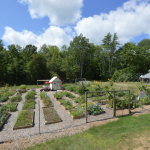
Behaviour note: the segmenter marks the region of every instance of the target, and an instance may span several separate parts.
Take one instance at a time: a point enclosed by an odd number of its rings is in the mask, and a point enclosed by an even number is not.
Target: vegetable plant
[[[103,111],[103,109],[98,105],[90,105],[89,107],[88,105],[87,111],[89,115],[96,113],[104,112]]]

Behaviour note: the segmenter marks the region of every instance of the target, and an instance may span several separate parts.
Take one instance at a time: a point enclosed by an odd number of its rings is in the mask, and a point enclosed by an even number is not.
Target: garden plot
[[[34,111],[32,110],[24,110],[20,112],[17,118],[15,125],[14,124],[13,130],[27,128],[33,127],[33,125]]]
[[[40,93],[41,102],[42,108],[46,108],[53,107],[54,106],[50,98],[47,94],[46,92],[42,92],[44,93]]]
[[[43,113],[45,120],[45,124],[50,124],[57,123],[63,121],[61,119],[54,108],[43,108]]]

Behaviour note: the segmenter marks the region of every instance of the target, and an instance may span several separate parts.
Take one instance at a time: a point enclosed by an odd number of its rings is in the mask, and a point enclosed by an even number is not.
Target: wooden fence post
[[[86,106],[86,124],[87,122],[87,92],[85,92],[85,96]]]
[[[129,115],[130,113],[130,89],[129,91],[129,105],[128,103]]]
[[[115,92],[114,90],[113,99],[113,117],[117,116],[116,115],[116,107],[115,96]]]

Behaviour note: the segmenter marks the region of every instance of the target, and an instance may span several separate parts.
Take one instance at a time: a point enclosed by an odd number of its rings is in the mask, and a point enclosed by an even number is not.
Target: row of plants
[[[41,98],[43,102],[46,107],[52,107],[53,106],[52,102],[50,98],[47,94],[46,92],[41,92],[40,94],[40,98]]]
[[[8,114],[8,111],[6,111],[6,108],[2,106],[0,106],[0,128],[1,128]]]
[[[54,95],[54,96],[58,101],[59,99],[59,103],[63,105],[65,108],[65,109],[69,110],[70,115],[74,117],[77,117],[77,115],[83,116],[83,112],[85,112],[85,105],[86,107],[85,100],[85,96],[83,95],[79,97],[77,97],[73,100],[77,103],[79,103],[76,108],[74,108],[71,100],[63,100],[62,97],[60,98],[59,94],[61,95],[63,93],[60,93],[56,92]],[[95,105],[91,102],[88,102],[87,105],[87,111],[89,115],[98,113],[103,112],[104,112],[102,108],[99,106]]]
[[[22,103],[24,104],[22,109],[25,110],[30,109],[34,109],[35,105],[35,98],[36,92],[34,91],[30,91],[26,94],[25,98],[25,102]]]

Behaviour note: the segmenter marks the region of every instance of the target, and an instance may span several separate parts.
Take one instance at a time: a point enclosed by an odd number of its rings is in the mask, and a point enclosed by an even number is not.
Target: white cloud
[[[149,34],[150,36],[150,6],[149,2],[150,0],[131,0],[126,2],[120,7],[119,7],[114,11],[110,11],[109,14],[103,13],[99,15],[95,15],[92,17],[84,18],[78,22],[76,26],[74,28],[78,35],[83,32],[83,36],[89,38],[90,42],[94,43],[95,44],[102,44],[102,40],[107,34],[109,32],[113,35],[116,31],[119,38],[120,43],[123,44],[127,42],[135,37],[141,35],[142,33]]]
[[[59,47],[60,47],[65,44],[68,46],[69,46],[69,43],[72,38],[71,36],[66,34],[66,33],[63,28],[57,27],[52,26],[45,30],[43,34],[37,35],[35,34],[30,31],[26,30],[21,31],[23,32],[18,32],[14,30],[10,27],[6,26],[8,27],[5,27],[5,32],[2,38],[3,40],[9,44],[17,44],[23,47],[27,46],[26,45],[30,44],[34,45],[38,47],[38,49],[44,44],[51,45],[55,45]]]
[[[83,0],[17,0],[22,4],[28,4],[30,14],[32,18],[41,18],[47,16],[48,16],[50,20],[50,24],[53,25],[65,25],[69,23],[73,24],[74,23],[78,21],[81,17],[81,10],[80,10],[83,5]]]

